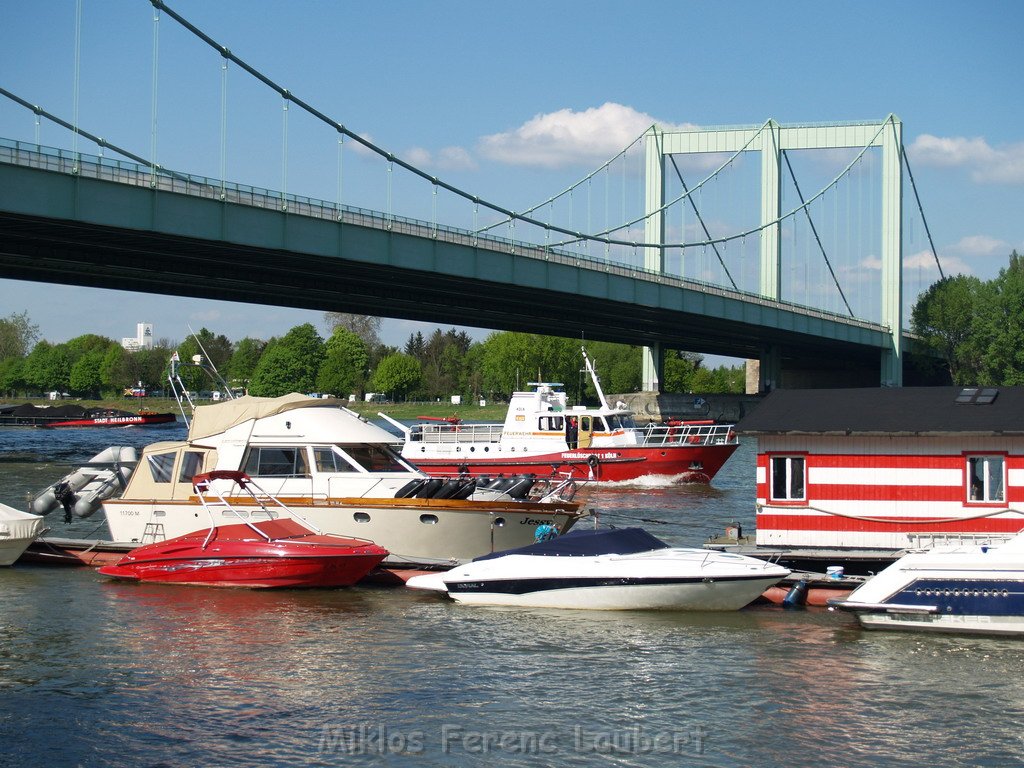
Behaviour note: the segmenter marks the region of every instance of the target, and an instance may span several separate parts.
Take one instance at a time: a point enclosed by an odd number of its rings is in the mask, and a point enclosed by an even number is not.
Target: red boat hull
[[[525,455],[520,459],[489,460],[466,456],[460,460],[421,458],[411,455],[407,457],[431,476],[449,476],[465,472],[475,476],[505,474],[534,474],[543,477],[556,473],[572,472],[573,478],[612,482],[626,482],[649,476],[664,476],[676,478],[684,482],[708,483],[736,449],[738,443],[715,445],[664,445],[653,447],[626,447],[578,449],[538,455]]]
[[[370,542],[330,535],[314,534],[288,518],[252,523],[271,539],[261,538],[248,524],[218,526],[207,544],[208,529],[136,548],[114,565],[107,565],[99,569],[100,574],[133,581],[227,587],[267,588],[330,587],[350,586],[361,580],[388,555],[388,551]]]
[[[171,423],[177,420],[174,413],[147,413],[145,414],[130,414],[108,415],[89,417],[44,423],[38,426],[51,427],[87,427],[94,426],[101,427],[138,426]]]

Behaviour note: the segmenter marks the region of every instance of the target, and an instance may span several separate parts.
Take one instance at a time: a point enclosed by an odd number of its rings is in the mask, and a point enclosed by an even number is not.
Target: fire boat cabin
[[[757,437],[756,492],[756,543],[758,548],[803,549],[898,551],[966,540],[1001,541],[1024,529],[1024,387],[974,388],[942,387],[868,389],[778,390],[769,395],[752,414],[739,423],[737,432]]]

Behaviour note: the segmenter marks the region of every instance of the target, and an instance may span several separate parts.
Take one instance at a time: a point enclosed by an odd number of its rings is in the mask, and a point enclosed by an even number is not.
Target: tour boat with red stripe
[[[595,481],[628,481],[657,476],[668,481],[709,483],[739,445],[733,426],[708,420],[687,421],[667,420],[660,424],[637,425],[633,413],[621,401],[613,407],[608,404],[591,361],[584,350],[583,358],[601,404],[597,407],[569,406],[561,383],[531,382],[532,391],[513,393],[503,425],[479,423],[467,424],[458,419],[423,419],[424,423],[410,427],[379,413],[405,435],[402,456],[434,476],[465,474],[472,476],[526,474],[541,476],[563,475]]]

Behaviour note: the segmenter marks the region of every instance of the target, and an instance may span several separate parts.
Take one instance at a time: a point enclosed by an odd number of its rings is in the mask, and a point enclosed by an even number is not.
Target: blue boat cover
[[[667,544],[641,528],[624,528],[622,529],[575,530],[548,540],[522,547],[492,553],[475,558],[474,562],[497,558],[507,555],[558,556],[592,556],[606,554],[629,554],[665,548],[670,548]]]

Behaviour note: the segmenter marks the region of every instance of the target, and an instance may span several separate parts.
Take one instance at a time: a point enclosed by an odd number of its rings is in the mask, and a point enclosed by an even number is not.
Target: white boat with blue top
[[[939,547],[907,554],[852,592],[846,599],[829,601],[832,608],[855,613],[863,627],[874,629],[897,629],[997,635],[1024,635],[1024,531],[1006,542],[990,544],[973,543]]]
[[[789,574],[789,570],[774,564],[744,556],[701,549],[671,547],[640,528],[600,530],[574,530],[562,536],[517,549],[487,555],[446,572],[414,577],[406,583],[410,587],[447,593],[454,600],[465,604],[601,610],[736,610],[755,600],[762,592]]]

